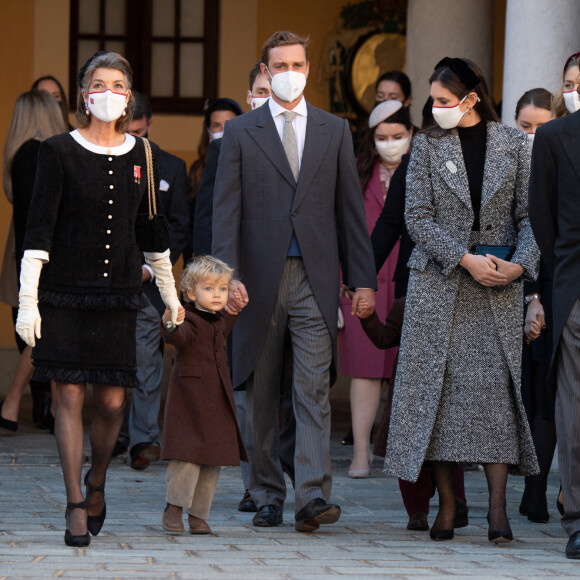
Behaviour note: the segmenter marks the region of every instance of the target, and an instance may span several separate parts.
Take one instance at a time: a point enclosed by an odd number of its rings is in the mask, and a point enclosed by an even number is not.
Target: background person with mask
[[[197,196],[207,161],[208,151],[210,143],[222,137],[225,123],[229,120],[243,113],[237,101],[227,98],[207,100],[204,109],[204,120],[198,147],[198,159],[191,164],[188,174],[190,189],[190,234],[184,252],[184,264],[194,255],[193,243],[195,234],[194,230],[195,212]]]
[[[575,112],[580,109],[580,98],[578,91],[580,84],[580,51],[569,57],[564,66],[562,76],[562,87],[555,93],[553,107],[555,113],[555,117],[559,118]]]
[[[125,419],[114,451],[115,456],[130,447],[130,465],[133,469],[142,470],[148,467],[150,462],[159,460],[160,449],[158,417],[161,399],[161,384],[163,372],[163,342],[161,334],[160,323],[165,310],[151,267],[144,261],[142,267],[143,292],[148,304],[138,311],[136,336],[137,372],[138,385],[132,392],[131,403],[125,407]],[[171,236],[170,259],[172,264],[176,263],[184,249],[190,229],[189,216],[189,191],[185,163],[177,157],[160,149],[159,154],[159,213],[165,215],[169,223]],[[133,91],[135,101],[132,120],[128,128],[128,133],[135,136],[148,138],[153,121],[149,99],[144,94]]]
[[[339,365],[340,373],[351,376],[350,395],[351,417],[354,440],[353,458],[348,473],[351,478],[365,478],[369,476],[369,468],[372,457],[370,445],[370,434],[380,402],[382,378],[390,378],[397,349],[382,350],[374,346],[361,327],[360,323],[350,315],[351,304],[348,298],[344,297],[339,299],[344,319],[344,328],[339,331],[340,351]],[[379,103],[371,112],[368,124],[370,131],[365,132],[365,141],[361,143],[357,159],[357,166],[363,195],[368,232],[371,233],[380,214],[388,194],[390,181],[401,161],[402,156],[410,150],[413,132],[408,109],[395,99]],[[398,242],[377,275],[376,311],[380,319],[385,319],[395,299],[393,278],[398,256]]]
[[[215,181],[222,141],[221,136],[209,142],[203,175],[197,192],[194,218],[193,235],[193,248],[195,255],[210,255],[212,248],[212,221],[213,197]],[[249,88],[247,94],[246,101],[252,110],[258,108],[264,104],[270,96],[271,92],[269,83],[262,73],[258,61],[249,73]]]
[[[552,279],[542,259],[538,279],[524,284],[526,311],[524,330],[526,341],[522,357],[522,396],[531,430],[540,468],[540,474],[525,477],[525,487],[519,509],[520,513],[527,516],[530,521],[544,523],[549,521],[546,493],[548,477],[556,445],[556,433],[554,419],[554,399],[547,390],[547,379],[552,353]],[[552,120],[552,94],[544,88],[535,88],[524,93],[517,103],[515,115],[516,127],[527,134],[530,151],[538,128]]]
[[[365,298],[369,307],[360,312],[361,316],[373,312],[376,277],[348,123],[308,104],[303,96],[309,69],[306,39],[287,31],[274,33],[263,46],[261,71],[270,78],[272,97],[265,106],[226,123],[216,181],[213,216],[213,254],[234,267],[236,280],[231,285],[243,294],[244,304],[251,297],[234,330],[232,362],[234,388],[246,384],[248,421],[252,421],[253,443],[250,453],[250,486],[258,511],[252,522],[257,526],[276,526],[282,524],[286,487],[277,444],[281,373],[287,330],[291,338],[293,357],[293,402],[296,419],[295,486],[295,530],[309,533],[322,525],[337,522],[341,507],[329,503],[331,487],[329,387],[335,381],[339,266],[347,273],[346,280],[354,290],[352,313],[356,312],[359,300]],[[242,306],[231,293],[227,308],[237,312]]]

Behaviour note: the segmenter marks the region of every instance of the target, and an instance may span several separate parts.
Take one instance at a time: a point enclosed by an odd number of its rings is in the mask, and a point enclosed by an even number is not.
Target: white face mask
[[[440,127],[444,129],[451,129],[456,127],[467,113],[467,110],[464,112],[460,110],[459,105],[467,98],[467,94],[456,106],[450,107],[432,107],[432,113],[435,120]]]
[[[214,132],[210,132],[212,131],[208,130],[209,140],[211,142],[217,139],[222,138],[223,138],[224,132],[225,131]]]
[[[104,122],[110,122],[115,121],[124,114],[126,106],[126,94],[119,93],[115,93],[109,90],[102,92],[87,93],[87,105],[92,114],[98,119]]]
[[[266,103],[269,98],[270,97],[251,97],[250,103],[251,107],[252,110],[260,107],[264,104]]]
[[[564,101],[567,109],[569,113],[573,113],[580,109],[580,96],[575,88],[574,90],[565,92],[563,94]]]
[[[306,83],[306,76],[302,73],[294,71],[286,71],[272,76],[268,69],[271,78],[270,82],[271,88],[277,97],[283,101],[290,102],[294,101],[303,93]]]
[[[375,146],[378,153],[385,162],[393,164],[400,162],[401,158],[409,149],[410,141],[409,136],[401,139],[388,141],[375,141]]]

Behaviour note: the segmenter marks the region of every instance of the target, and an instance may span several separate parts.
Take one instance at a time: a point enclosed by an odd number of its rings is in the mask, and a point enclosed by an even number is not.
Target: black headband
[[[469,92],[470,91],[481,82],[481,79],[477,76],[463,59],[455,58],[445,57],[435,66],[434,70],[445,67],[449,68],[459,79]]]
[[[85,63],[81,68],[77,76],[77,80],[80,88],[82,89],[82,82],[87,70],[89,64],[97,57],[107,53],[107,51],[101,50],[92,55]]]

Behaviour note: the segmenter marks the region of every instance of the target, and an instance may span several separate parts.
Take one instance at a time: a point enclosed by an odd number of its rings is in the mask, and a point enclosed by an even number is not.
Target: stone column
[[[561,86],[563,67],[567,58],[574,53],[580,51],[580,6],[576,0],[507,0],[505,53],[503,81],[502,122],[515,127],[514,119],[516,103],[524,92],[530,89],[541,87],[555,93]]]
[[[428,79],[433,71],[434,65],[445,56],[454,57],[465,57],[477,63],[482,69],[491,89],[492,78],[493,30],[493,0],[409,0],[408,7],[407,30],[406,71],[411,81],[413,94],[412,111],[413,122],[420,127],[421,121],[421,111],[429,93]]]

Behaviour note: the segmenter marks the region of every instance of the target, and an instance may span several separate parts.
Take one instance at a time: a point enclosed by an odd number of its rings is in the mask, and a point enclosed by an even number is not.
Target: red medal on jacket
[[[141,167],[136,165],[134,165],[134,175],[135,183],[140,184],[141,174]]]

